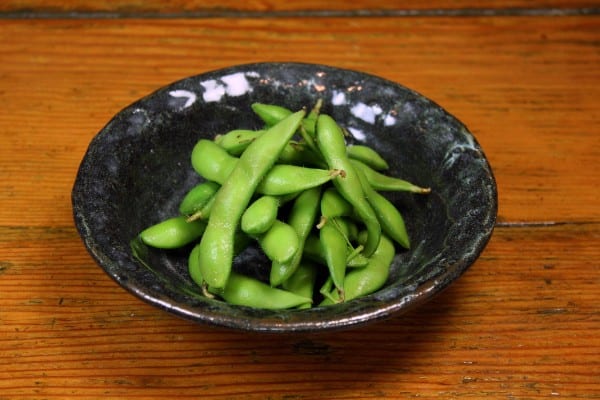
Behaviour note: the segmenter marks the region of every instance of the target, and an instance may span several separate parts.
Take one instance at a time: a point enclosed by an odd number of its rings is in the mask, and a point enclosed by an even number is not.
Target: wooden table
[[[7,0],[0,4],[0,399],[198,398],[223,399],[473,398],[477,399],[600,398],[600,172],[600,10],[598,1],[526,0],[342,1],[144,1]],[[402,83],[435,100],[464,122],[478,138],[495,172],[499,190],[499,216],[494,235],[478,261],[460,280],[431,302],[413,312],[358,329],[324,334],[282,335],[249,334],[193,324],[151,307],[124,291],[91,260],[74,228],[69,193],[80,161],[90,140],[116,112],[140,97],[172,81],[225,66],[258,61],[305,61],[361,70]]]

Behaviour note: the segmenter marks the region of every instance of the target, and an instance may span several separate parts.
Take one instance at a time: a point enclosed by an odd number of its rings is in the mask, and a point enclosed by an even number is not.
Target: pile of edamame
[[[191,279],[200,286],[203,295],[237,305],[270,309],[306,308],[343,302],[375,292],[385,284],[397,247],[409,249],[410,241],[401,212],[380,191],[401,191],[424,194],[431,190],[386,174],[388,163],[372,148],[360,144],[348,145],[346,131],[329,115],[321,112],[321,100],[308,112],[304,109],[294,112],[280,105],[255,103],[250,106],[264,124],[264,128],[255,130],[239,129],[215,136],[214,140],[200,139],[191,152],[191,165],[203,180],[184,195],[179,207],[179,214],[142,230],[137,239],[149,246],[161,249],[190,248],[188,267]],[[258,246],[272,263],[268,282],[241,273],[232,269],[234,257],[251,245]]]

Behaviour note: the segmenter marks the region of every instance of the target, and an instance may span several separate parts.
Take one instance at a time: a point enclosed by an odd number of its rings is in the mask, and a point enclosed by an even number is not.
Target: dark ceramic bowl
[[[187,78],[160,89],[121,111],[93,139],[83,159],[73,188],[72,199],[75,223],[87,249],[100,266],[120,285],[143,300],[182,318],[206,324],[252,331],[285,332],[317,331],[351,327],[397,315],[426,301],[452,283],[476,260],[491,236],[497,215],[497,192],[493,174],[481,148],[463,124],[432,101],[398,84],[368,74],[326,66],[296,63],[264,63],[236,66]],[[363,142],[373,147],[389,161],[391,174],[431,188],[433,193],[425,196],[400,193],[385,193],[404,214],[412,242],[411,250],[398,252],[393,262],[389,279],[384,288],[371,295],[342,304],[305,310],[269,311],[229,305],[221,301],[204,298],[188,276],[186,264],[189,249],[167,251],[143,250],[144,266],[131,255],[130,242],[143,228],[176,214],[181,197],[200,179],[190,166],[190,152],[197,140],[242,127],[257,128],[261,125],[249,106],[254,102],[281,104],[293,110],[313,106],[318,98],[324,99],[323,112],[330,114],[351,132],[355,142]],[[268,266],[260,256],[250,252],[233,266],[262,277]]]

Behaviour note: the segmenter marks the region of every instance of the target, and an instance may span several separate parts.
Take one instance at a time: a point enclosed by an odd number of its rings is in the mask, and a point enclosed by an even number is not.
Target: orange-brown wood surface
[[[521,399],[600,398],[600,171],[600,13],[590,1],[403,2],[285,2],[121,2],[37,1],[4,1],[0,7],[0,315],[0,399],[198,398],[219,399],[346,399],[466,398]],[[433,99],[463,121],[478,138],[494,170],[499,190],[498,222],[493,237],[479,259],[457,282],[431,302],[407,314],[356,329],[322,334],[282,335],[251,334],[192,324],[145,304],[122,289],[96,265],[86,251],[74,227],[69,194],[80,162],[92,137],[122,108],[161,86],[187,76],[230,65],[259,61],[304,61],[362,70],[402,83]],[[230,9],[227,15],[205,17],[189,11],[216,7]],[[367,13],[304,14],[304,10],[371,10]],[[434,10],[431,14],[388,13],[387,10]],[[127,17],[99,15],[95,11],[127,11]],[[154,18],[165,10],[179,17]],[[265,13],[254,17],[248,10]],[[525,7],[536,12],[514,10]]]
[[[451,10],[467,13],[475,9],[497,10],[497,13],[513,12],[517,9],[535,10],[548,12],[552,9],[580,11],[589,12],[587,9],[598,7],[598,2],[593,0],[487,0],[483,1],[471,0],[356,0],[352,1],[342,0],[330,0],[326,2],[315,0],[293,0],[284,2],[276,0],[251,0],[247,1],[231,0],[173,0],[169,1],[159,0],[99,0],[91,2],[87,0],[4,0],[0,6],[0,11],[11,12],[32,12],[36,13],[49,12],[100,12],[132,14],[139,13],[179,13],[202,12],[216,13],[243,12],[300,12],[305,11],[329,13],[343,11],[379,12],[388,13],[392,12],[411,13],[427,10],[438,12]]]

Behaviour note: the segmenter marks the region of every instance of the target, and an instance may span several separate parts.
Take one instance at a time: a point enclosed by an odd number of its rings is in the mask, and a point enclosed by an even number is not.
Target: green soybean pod
[[[251,108],[255,113],[268,127],[273,126],[282,120],[286,118],[292,114],[292,111],[282,106],[271,104],[257,103],[251,104]]]
[[[303,258],[322,265],[326,265],[325,260],[322,253],[319,235],[311,233],[305,238],[302,255]]]
[[[321,188],[319,186],[305,190],[300,193],[293,203],[288,215],[287,222],[296,232],[298,239],[298,250],[294,256],[287,262],[272,262],[270,273],[270,284],[273,286],[278,286],[292,275],[301,261],[303,253],[304,243],[307,237],[313,228],[318,210],[321,193]]]
[[[239,158],[232,156],[215,142],[207,139],[200,139],[195,145],[192,151],[191,158],[191,163],[194,170],[201,176],[208,180],[223,184],[223,183],[239,162]]]
[[[183,215],[191,215],[200,210],[205,206],[216,193],[220,186],[218,183],[210,181],[205,181],[195,186],[186,193],[179,205],[179,212]]]
[[[325,190],[321,199],[320,209],[321,211],[321,215],[326,218],[330,218],[344,216],[349,216],[353,214],[354,210],[352,204],[345,199],[334,187],[330,187]]]
[[[234,305],[273,310],[294,308],[300,306],[312,303],[312,298],[303,296],[289,291],[273,287],[257,279],[238,273],[232,271],[229,276],[227,285],[222,289],[217,289],[209,287],[209,291],[224,299],[228,303]]]
[[[380,173],[364,163],[358,160],[352,160],[352,164],[363,173],[373,188],[373,189],[381,191],[404,191],[419,194],[425,194],[430,193],[431,189],[418,186],[408,181]]]
[[[216,143],[231,155],[238,156],[248,147],[251,142],[264,133],[264,130],[235,129],[226,133],[227,134],[220,135],[215,138],[215,143]]]
[[[260,197],[250,204],[241,216],[241,230],[250,235],[257,235],[266,232],[273,224],[276,220],[280,203],[279,199],[275,197],[266,195]]]
[[[347,267],[352,268],[360,268],[364,267],[368,265],[369,259],[357,250],[361,250],[363,248],[360,246],[356,248],[355,248],[353,252],[350,252],[347,258]]]
[[[376,170],[385,170],[389,168],[389,165],[385,159],[377,152],[369,146],[361,145],[350,145],[346,147],[349,158],[361,161],[365,164]]]
[[[296,231],[288,224],[279,220],[275,220],[269,229],[264,233],[257,236],[258,243],[268,258],[273,262],[284,263],[289,262],[298,251],[299,249],[299,240]]]
[[[253,110],[263,121],[268,126],[275,124],[292,113],[290,110],[282,106],[273,104],[255,103],[250,106]],[[317,101],[306,117],[302,120],[301,127],[310,137],[314,137],[315,133],[316,121],[322,106],[322,99],[318,99]]]
[[[364,246],[364,253],[368,258],[375,250],[379,242],[381,233],[381,227],[378,219],[373,209],[367,200],[354,167],[347,156],[345,140],[342,130],[332,117],[326,114],[320,114],[317,120],[317,142],[322,153],[330,168],[344,171],[343,175],[333,180],[333,184],[345,199],[352,204],[357,214],[365,225],[369,233],[369,237]]]
[[[202,250],[200,245],[198,242],[192,249],[188,257],[188,271],[193,281],[199,283],[203,290],[205,296],[212,297],[212,294],[207,291],[203,283],[204,281],[201,275],[200,260],[200,251]],[[242,252],[253,240],[247,235],[243,234],[243,232],[237,231],[235,235],[234,246],[234,254],[236,255]]]
[[[247,207],[255,192],[257,186],[274,164],[283,148],[295,133],[305,113],[304,111],[298,111],[271,128],[251,143],[241,156],[226,180],[217,193],[208,223],[200,242],[201,250],[199,254],[200,259],[199,266],[201,275],[209,287],[222,288],[226,286],[232,268],[235,233],[239,226],[241,215]]]
[[[405,248],[410,248],[410,239],[406,228],[404,219],[399,210],[386,198],[372,188],[362,171],[359,168],[358,175],[369,202],[375,211],[377,217],[381,224],[383,231],[395,241]]]
[[[272,126],[284,118],[291,114],[290,110],[284,107],[278,105],[259,103],[254,103],[251,107],[256,114],[263,120],[267,126]],[[309,147],[315,150],[318,149],[314,141],[314,128],[320,105],[319,108],[316,107],[312,109],[309,115],[303,119],[298,131],[298,132]]]
[[[321,244],[319,236],[311,233],[308,236],[305,241],[303,249],[303,258],[321,265],[327,266],[324,255],[322,251]],[[369,259],[359,252],[355,253],[356,249],[346,249],[347,257],[346,266],[350,268],[360,268],[365,266]]]
[[[308,284],[306,276],[299,276],[296,285],[298,293],[288,290],[284,290],[273,288],[266,284],[258,280],[232,271],[230,275],[228,285],[223,289],[208,288],[204,295],[212,296],[217,295],[230,304],[267,309],[283,309],[299,307],[310,307],[312,300],[312,296],[305,296],[306,290],[302,285]],[[201,248],[200,245],[196,245],[189,254],[188,268],[192,279],[196,282],[203,282],[204,280],[200,273],[199,261]]]
[[[281,164],[276,164],[271,169],[257,187],[256,191],[260,193],[275,196],[295,193],[312,188],[333,180],[342,173],[338,170],[330,170],[315,168],[310,168],[293,165]]]
[[[391,264],[395,255],[395,249],[391,240],[384,234],[383,234],[376,250],[369,259],[368,265],[362,268],[357,268],[350,271],[346,275],[344,280],[345,296],[344,301],[348,301],[354,299],[370,294],[380,289],[384,285],[388,278]],[[333,304],[341,299],[337,291],[331,291],[330,294],[320,305],[326,305]]]
[[[332,278],[329,275],[320,288],[319,292],[324,298],[320,305],[327,305],[341,302],[342,301],[339,296],[338,290],[332,290],[334,287]]]
[[[327,165],[319,155],[305,143],[290,141],[286,146],[280,155],[278,162],[284,164],[298,165],[308,167],[315,167],[325,169],[327,169]]]
[[[317,269],[315,264],[309,262],[303,261],[298,266],[292,275],[281,284],[282,288],[286,290],[306,298],[313,298],[317,274]],[[297,307],[300,309],[310,308],[312,303],[308,302]]]
[[[199,244],[196,244],[191,251],[188,257],[188,271],[193,281],[197,283],[202,283],[203,281],[200,270],[199,266],[200,254],[201,249]]]
[[[211,197],[210,197],[206,203],[199,209],[192,214],[186,217],[186,221],[189,222],[199,220],[207,220],[209,217],[216,197],[216,193]]]
[[[200,237],[205,232],[206,224],[202,221],[187,222],[185,216],[177,216],[162,221],[143,230],[139,235],[142,242],[152,247],[164,249],[173,249],[182,247],[192,242]]]
[[[357,240],[358,236],[358,227],[356,223],[352,220],[348,218],[342,217],[341,216],[332,219],[332,222],[340,232],[342,232],[348,243],[350,243]]]
[[[313,107],[306,117],[302,120],[302,126],[308,135],[314,138],[316,134],[316,122],[322,106],[322,99],[318,99]]]
[[[269,168],[255,189],[258,193],[275,196],[286,195],[324,184],[339,175],[341,171],[316,168],[309,168],[296,165],[276,164]],[[239,163],[240,159],[229,154],[217,144],[210,140],[202,139],[197,142],[192,152],[192,166],[197,173],[207,180],[213,181],[222,185]]]
[[[341,231],[333,224],[333,220],[330,220],[319,229],[319,235],[322,253],[324,258],[334,285],[340,293],[341,297],[344,298],[344,279],[347,262],[348,249],[346,239]]]

